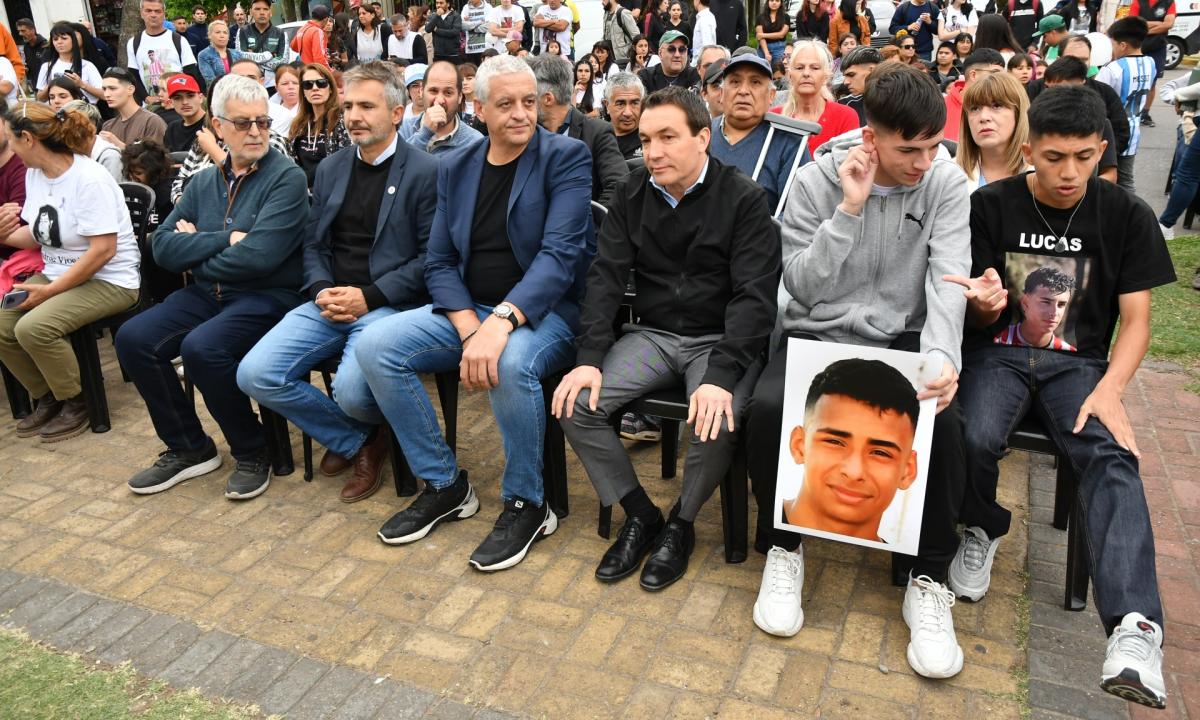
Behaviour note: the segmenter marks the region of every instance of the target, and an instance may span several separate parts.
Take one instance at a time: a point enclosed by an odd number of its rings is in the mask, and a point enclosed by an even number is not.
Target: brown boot
[[[82,394],[65,401],[58,415],[41,427],[40,434],[42,442],[56,442],[77,436],[87,430],[89,418],[87,406]]]
[[[379,428],[367,441],[353,459],[354,467],[353,475],[345,484],[340,495],[341,500],[348,503],[363,500],[376,492],[382,483],[383,469],[389,455],[390,447],[390,433],[384,428]]]
[[[55,399],[52,393],[48,393],[36,401],[36,405],[31,413],[19,421],[16,427],[16,436],[24,438],[38,436],[41,427],[57,416],[63,406],[62,402]]]
[[[352,465],[352,461],[331,450],[326,449],[319,464],[319,469],[322,475],[329,477],[333,477],[340,474]]]

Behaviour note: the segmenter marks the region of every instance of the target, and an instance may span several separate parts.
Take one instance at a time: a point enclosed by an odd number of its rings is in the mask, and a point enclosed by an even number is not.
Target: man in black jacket
[[[601,560],[595,575],[601,582],[612,582],[636,572],[645,554],[652,554],[641,572],[641,587],[656,592],[684,576],[694,544],[693,520],[728,469],[736,444],[742,411],[752,391],[775,317],[781,250],[764,192],[736,168],[709,158],[710,122],[705,104],[686,88],[672,87],[649,96],[639,123],[647,168],[634,171],[618,188],[612,210],[601,226],[597,256],[588,274],[575,366],[554,392],[552,407],[605,506],[620,503],[627,517],[618,538]],[[689,422],[695,428],[686,459],[682,493],[667,521],[646,494],[623,446],[609,424],[609,416],[649,390],[684,385],[690,401]],[[613,323],[632,269],[639,284],[633,310],[640,324],[615,341]]]
[[[462,62],[461,53],[463,37],[461,16],[452,8],[447,0],[436,0],[434,13],[430,15],[424,31],[431,33],[433,38],[434,60],[447,60],[457,65]]]
[[[573,69],[570,63],[560,56],[545,54],[527,58],[538,82],[538,122],[547,130],[578,139],[587,145],[592,155],[592,199],[607,207],[611,206],[617,183],[627,175],[628,168],[611,125],[606,121],[586,116],[570,105],[574,94]]]
[[[710,9],[715,17],[717,28],[717,43],[733,50],[746,45],[748,34],[746,15],[746,9],[742,0],[712,0]]]
[[[688,65],[690,39],[684,34],[675,30],[669,30],[662,35],[658,54],[661,60],[659,65],[639,71],[638,76],[649,93],[671,86],[691,87],[699,82],[700,76],[696,69]]]
[[[36,87],[43,59],[42,55],[48,46],[48,40],[37,33],[35,24],[31,19],[23,18],[16,21],[16,28],[23,42],[22,51],[22,56],[25,66],[25,75],[31,87]]]

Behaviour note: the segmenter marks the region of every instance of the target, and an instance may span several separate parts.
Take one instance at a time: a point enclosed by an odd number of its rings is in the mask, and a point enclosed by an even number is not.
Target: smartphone
[[[13,309],[21,305],[28,297],[28,291],[22,290],[13,290],[3,296],[3,298],[0,302],[0,309]]]

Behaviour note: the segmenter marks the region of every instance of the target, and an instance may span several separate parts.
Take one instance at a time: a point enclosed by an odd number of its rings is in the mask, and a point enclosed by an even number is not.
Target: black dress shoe
[[[684,524],[673,519],[668,522],[656,541],[653,551],[643,567],[640,580],[641,587],[649,591],[661,591],[683,577],[687,570],[689,557],[694,548],[695,540],[694,527],[689,524]]]
[[[639,568],[643,559],[654,545],[665,524],[662,514],[656,511],[653,521],[637,516],[627,518],[620,530],[616,540],[605,553],[595,572],[595,577],[602,582],[614,582],[631,574]]]

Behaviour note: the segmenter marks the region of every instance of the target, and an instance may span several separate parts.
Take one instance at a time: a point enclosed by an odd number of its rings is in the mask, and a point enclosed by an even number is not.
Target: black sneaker
[[[427,485],[418,497],[406,508],[392,517],[377,533],[382,542],[392,545],[406,544],[422,539],[441,522],[464,519],[473,515],[479,510],[479,502],[468,481],[466,471],[460,471],[454,484],[440,490],[436,490]]]
[[[233,500],[242,500],[254,498],[265,492],[269,486],[272,467],[267,453],[264,449],[255,457],[243,460],[237,460],[236,467],[226,482],[225,498]]]
[[[470,564],[480,571],[496,571],[509,568],[521,562],[534,542],[556,531],[558,524],[557,517],[546,502],[539,508],[519,497],[505,502],[505,507],[487,538],[479,545],[470,558]]]
[[[1156,127],[1155,123],[1148,111],[1143,111],[1140,116],[1140,124],[1147,127]]]
[[[154,465],[134,475],[127,483],[133,493],[145,495],[159,493],[189,479],[206,474],[220,467],[222,460],[213,442],[210,438],[206,448],[193,452],[178,452],[168,449],[160,454]]]

